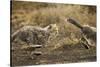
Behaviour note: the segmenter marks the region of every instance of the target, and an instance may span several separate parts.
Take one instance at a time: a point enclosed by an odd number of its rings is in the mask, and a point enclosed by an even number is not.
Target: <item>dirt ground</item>
[[[72,45],[63,46],[54,50],[49,52],[45,50],[45,46],[44,48],[40,48],[38,49],[42,51],[42,55],[38,56],[34,56],[33,54],[34,59],[31,58],[29,54],[27,54],[25,50],[22,50],[18,49],[18,46],[15,51],[14,49],[12,52],[12,65],[15,66],[21,66],[34,65],[38,65],[43,64],[41,65],[46,64],[59,64],[63,63],[61,64],[65,63],[69,63],[84,62],[92,62],[96,61],[96,48],[93,47],[89,49],[85,49],[82,44],[77,44],[79,45],[70,46]]]

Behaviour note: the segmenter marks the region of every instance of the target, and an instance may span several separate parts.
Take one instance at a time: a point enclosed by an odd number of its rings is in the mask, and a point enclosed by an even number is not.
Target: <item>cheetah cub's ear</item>
[[[44,30],[49,30],[57,26],[56,24],[51,24],[45,27],[44,26]]]
[[[49,30],[53,28],[56,28],[58,26],[55,24],[51,24],[47,26],[46,25],[45,29]]]
[[[51,24],[47,26],[43,29],[50,32],[57,32],[58,34],[58,26],[55,24]]]
[[[48,29],[51,29],[52,27],[51,23],[48,27]]]
[[[48,28],[49,29],[56,28],[58,26],[55,24],[50,24]]]

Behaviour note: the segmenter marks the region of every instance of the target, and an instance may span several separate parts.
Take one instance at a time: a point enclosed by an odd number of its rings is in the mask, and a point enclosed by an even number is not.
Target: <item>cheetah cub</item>
[[[29,26],[24,26],[13,33],[11,36],[12,41],[13,41],[17,38],[24,42],[26,42],[28,44],[39,44],[37,45],[45,44],[48,40],[52,39],[57,36],[58,32],[58,26],[55,24],[51,24],[43,28],[38,26],[31,26],[27,25]]]

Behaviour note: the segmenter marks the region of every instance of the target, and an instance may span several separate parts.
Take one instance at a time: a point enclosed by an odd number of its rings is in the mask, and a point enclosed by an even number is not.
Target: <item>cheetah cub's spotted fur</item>
[[[12,37],[12,41],[13,41],[17,38],[21,40],[22,41],[26,42],[28,44],[40,44],[38,45],[44,44],[49,40],[54,38],[54,36],[55,38],[58,33],[58,26],[55,24],[51,24],[43,28],[42,27],[34,26],[25,26],[19,29],[13,33],[11,37]]]

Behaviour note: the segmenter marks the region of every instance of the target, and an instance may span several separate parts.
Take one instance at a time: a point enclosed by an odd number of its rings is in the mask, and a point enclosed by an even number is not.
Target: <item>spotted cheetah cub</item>
[[[25,26],[21,28],[14,32],[11,36],[12,41],[13,41],[17,38],[24,42],[26,42],[28,44],[39,44],[37,45],[45,44],[48,40],[52,39],[57,36],[58,32],[58,26],[55,24],[51,24],[43,28],[38,26]]]

